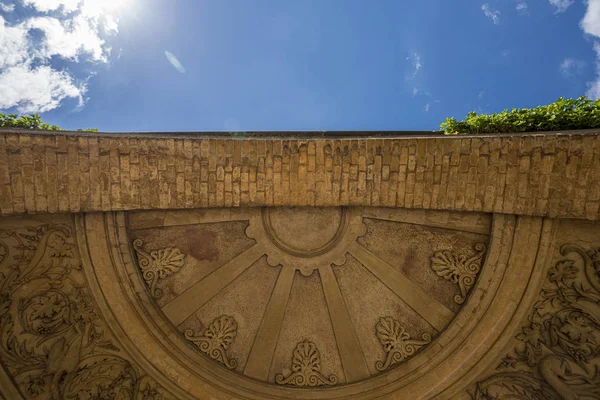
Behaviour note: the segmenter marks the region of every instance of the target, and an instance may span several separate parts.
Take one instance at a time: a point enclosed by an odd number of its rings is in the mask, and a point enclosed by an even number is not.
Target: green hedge
[[[514,109],[495,114],[483,114],[479,115],[475,112],[470,112],[464,120],[458,121],[454,118],[448,118],[439,127],[447,134],[474,134],[549,131],[584,129],[600,128],[600,100],[592,101],[583,96],[576,99],[569,99],[559,98],[556,102],[530,109]]]
[[[21,116],[17,114],[4,114],[0,113],[0,128],[30,129],[37,130],[42,130],[61,131],[62,129],[57,126],[42,122],[41,118],[38,114],[34,114]],[[79,129],[76,131],[94,132],[98,132],[98,129],[92,128],[87,128],[85,129]]]

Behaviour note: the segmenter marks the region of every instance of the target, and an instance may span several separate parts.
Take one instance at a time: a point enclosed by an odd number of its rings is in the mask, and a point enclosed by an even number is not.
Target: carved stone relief
[[[185,338],[195,344],[201,352],[210,357],[210,358],[223,364],[229,369],[234,369],[237,365],[237,361],[228,357],[226,352],[237,335],[237,323],[233,317],[222,315],[216,319],[204,330],[200,336],[195,336],[193,330],[188,330],[184,332]]]
[[[458,304],[464,303],[471,288],[475,283],[477,275],[480,271],[482,263],[482,259],[486,250],[486,245],[482,243],[478,243],[474,245],[475,254],[469,255],[458,253],[448,250],[437,251],[431,259],[431,268],[441,277],[459,286],[460,293],[454,297],[454,301]]]
[[[181,274],[169,274],[161,283],[168,288],[167,300],[159,303],[161,311],[186,339],[196,343],[198,351],[235,372],[263,382],[309,387],[350,383],[385,372],[404,363],[426,347],[444,330],[465,301],[467,293],[475,284],[486,248],[491,226],[489,216],[476,215],[461,217],[444,213],[428,216],[421,212],[386,209],[364,209],[356,207],[276,208],[169,212],[157,213],[129,213],[128,230],[120,240],[132,240],[142,268],[169,264],[167,256],[184,247],[187,279]],[[247,223],[244,234],[252,243],[242,242],[231,235],[239,235],[239,221]],[[200,237],[204,254],[192,255],[193,245],[186,243]],[[239,303],[241,296],[251,296],[248,300],[257,304],[257,313]],[[200,335],[195,333],[194,326],[215,319]],[[289,349],[292,342],[295,348],[291,370],[283,374],[289,367]],[[436,270],[428,266],[435,251],[435,265],[447,263]],[[306,342],[305,337],[318,337],[319,351],[314,343]],[[163,249],[162,253],[145,251],[142,247]],[[258,272],[266,269],[277,271],[275,276]],[[365,273],[375,286],[366,288]],[[244,336],[243,343],[232,340],[237,335]],[[397,317],[378,318],[381,312]],[[225,335],[223,326],[235,326]],[[170,235],[179,238],[177,242],[166,240]],[[234,243],[245,243],[237,252]],[[225,233],[229,242],[219,242]],[[419,337],[411,337],[409,332],[419,332]],[[142,275],[151,288],[153,281]],[[461,289],[461,295],[456,295],[456,284]],[[208,253],[214,258],[203,261]],[[438,278],[445,274],[449,282]],[[236,354],[233,359],[225,350]],[[220,265],[210,263],[217,258]]]
[[[412,340],[409,333],[401,326],[399,322],[391,317],[381,317],[376,326],[376,333],[387,355],[385,361],[378,361],[376,367],[378,371],[384,371],[394,364],[402,362],[414,355],[417,351],[431,342],[431,336],[426,333],[422,334],[422,340]]]
[[[31,338],[44,332],[49,337],[36,354],[51,357],[75,359],[58,379],[53,373],[41,378],[24,374],[19,387],[32,392],[56,379],[62,399],[82,392],[92,398],[192,398],[273,399],[385,399],[388,392],[406,399],[414,395],[429,398],[429,384],[442,388],[444,371],[460,371],[461,360],[447,360],[447,354],[459,355],[458,347],[469,341],[480,321],[488,321],[483,312],[497,295],[494,279],[513,276],[515,271],[503,273],[507,261],[482,258],[490,237],[504,245],[498,254],[510,253],[510,244],[522,241],[513,237],[515,218],[496,216],[496,231],[491,233],[491,219],[479,214],[476,218],[442,215],[430,218],[416,211],[348,209],[315,215],[315,210],[295,210],[293,231],[284,230],[287,210],[269,214],[270,229],[261,225],[265,213],[256,209],[167,212],[162,223],[154,212],[147,219],[123,213],[84,216],[77,218],[77,248],[71,222],[48,224],[60,234],[48,238],[48,255],[17,269],[29,294],[9,293],[9,313],[24,339],[24,350],[39,345]],[[441,278],[431,266],[431,257],[437,250],[467,255],[465,259],[452,255],[458,274],[470,258],[478,267],[474,284],[466,284],[463,304],[454,301],[461,284]],[[0,240],[0,272],[4,283],[9,260],[15,254],[8,240]],[[360,235],[345,236],[353,222],[343,229],[344,219],[351,216],[361,223]],[[96,315],[89,322],[75,323],[73,315],[85,309],[83,303]],[[12,380],[16,375],[4,363],[12,361],[0,351],[1,361]],[[268,258],[271,250],[276,248],[279,265]],[[254,229],[254,238],[241,237],[245,230]],[[202,251],[194,251],[194,240],[202,240]],[[273,239],[255,233],[272,229]],[[325,237],[311,236],[325,225]],[[26,396],[40,399],[52,391],[45,388],[38,396]],[[310,264],[317,258],[333,265]],[[87,301],[71,302],[76,293]],[[308,268],[297,267],[304,256]],[[14,313],[15,301],[23,311]],[[65,225],[69,234],[55,227]],[[145,277],[144,268],[155,273]],[[501,290],[513,290],[514,284]]]
[[[65,399],[78,398],[101,399],[167,399],[167,393],[152,379],[131,362],[121,349],[97,311],[81,270],[81,262],[74,243],[73,232],[69,222],[30,223],[7,229],[0,225],[0,362],[12,378],[21,394],[26,398],[45,399]]]
[[[278,374],[275,379],[276,383],[283,385],[305,386],[312,387],[327,385],[334,385],[338,382],[338,378],[334,374],[327,377],[321,373],[321,357],[315,343],[306,340],[297,344],[292,357],[291,373],[286,375],[282,374]]]
[[[599,283],[600,259],[600,247],[585,248],[572,244],[561,246],[560,251],[563,257],[554,263],[547,273],[546,280],[538,300],[521,331],[516,337],[519,343],[497,366],[497,373],[479,382],[473,392],[473,399],[517,398],[530,399],[536,398],[553,399],[600,399],[600,289]]]
[[[138,259],[138,263],[141,269],[143,278],[148,285],[151,293],[153,297],[157,298],[163,296],[163,291],[157,287],[158,283],[162,280],[176,272],[185,265],[185,256],[178,248],[168,247],[163,249],[153,250],[147,253],[143,248],[143,242],[140,238],[133,241],[133,246],[136,252]]]

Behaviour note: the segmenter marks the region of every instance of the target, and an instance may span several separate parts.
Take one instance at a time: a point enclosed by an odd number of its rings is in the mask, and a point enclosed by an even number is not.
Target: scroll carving
[[[320,354],[315,343],[306,340],[298,343],[293,353],[291,372],[287,377],[283,374],[277,374],[275,378],[276,383],[283,385],[288,385],[313,387],[327,385],[335,385],[338,381],[337,376],[332,374],[328,378],[321,373],[321,363]]]
[[[401,326],[399,322],[391,317],[380,318],[376,326],[376,333],[387,355],[385,361],[377,361],[376,368],[379,371],[384,371],[394,364],[399,363],[404,361],[416,353],[421,348],[431,342],[431,336],[425,332],[422,336],[422,341],[411,340],[408,332]]]
[[[106,330],[94,307],[74,244],[70,226],[61,224],[46,224],[15,230],[0,230],[0,361],[11,376],[25,398],[48,399],[92,398],[141,399],[165,399],[164,390],[155,382],[136,368],[121,352],[114,342],[110,332]]]
[[[133,246],[137,254],[139,265],[142,271],[143,278],[149,287],[151,295],[155,298],[159,298],[163,295],[163,291],[156,285],[162,280],[178,271],[185,263],[185,255],[177,248],[173,248],[169,247],[162,249],[146,252],[143,248],[143,242],[140,238],[133,241]]]
[[[201,352],[209,356],[210,358],[223,364],[229,369],[235,369],[237,365],[237,360],[228,358],[227,352],[237,334],[237,323],[233,317],[222,315],[214,320],[202,333],[200,336],[194,336],[193,330],[186,330],[184,333],[185,338],[193,342]]]
[[[475,254],[470,256],[464,254],[460,254],[449,250],[436,251],[431,259],[431,268],[435,271],[437,275],[455,284],[459,285],[460,294],[458,294],[454,297],[454,301],[459,305],[464,303],[471,288],[474,284],[481,267],[482,259],[486,251],[486,245],[482,243],[478,243],[474,245]]]
[[[516,337],[520,343],[502,361],[496,370],[502,371],[483,381],[479,382],[473,397],[477,400],[506,397],[560,399],[600,398],[600,289],[599,285],[600,255],[600,248],[586,250],[578,246],[566,245],[561,248],[561,253],[565,258],[555,263],[548,273],[546,281],[527,323]]]

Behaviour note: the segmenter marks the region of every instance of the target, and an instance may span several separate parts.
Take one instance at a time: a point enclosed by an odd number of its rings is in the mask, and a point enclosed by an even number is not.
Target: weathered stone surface
[[[600,216],[600,135],[595,131],[553,134],[477,136],[422,136],[312,138],[284,137],[224,138],[184,135],[154,135],[58,134],[0,131],[0,214],[5,215],[63,212],[266,206],[376,206],[465,211],[500,212],[510,214],[576,218],[595,220]]]
[[[584,214],[598,201],[597,136],[589,134],[565,136],[378,139],[237,140],[176,138],[163,154],[154,142],[169,146],[170,139],[74,137],[46,136],[4,137],[11,148],[0,162],[0,185],[19,196],[1,202],[8,215],[0,218],[0,398],[55,399],[386,399],[599,398],[600,314],[600,226],[596,214]],[[385,204],[394,186],[396,203]],[[547,215],[562,215],[580,219],[556,219]],[[405,196],[396,196],[402,184]]]

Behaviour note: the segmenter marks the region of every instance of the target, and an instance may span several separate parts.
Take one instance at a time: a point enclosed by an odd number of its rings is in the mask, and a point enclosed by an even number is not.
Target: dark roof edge
[[[58,136],[110,137],[145,138],[193,138],[238,139],[320,139],[349,139],[358,138],[367,139],[371,138],[375,139],[430,138],[437,138],[441,137],[450,138],[483,137],[546,136],[595,135],[600,134],[600,129],[572,130],[560,131],[505,133],[458,135],[444,135],[443,131],[253,131],[223,132],[219,131],[199,132],[98,132],[64,131],[33,130],[27,129],[0,128],[0,133],[17,134],[26,134]]]

